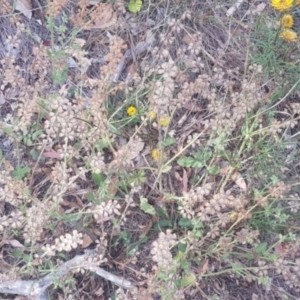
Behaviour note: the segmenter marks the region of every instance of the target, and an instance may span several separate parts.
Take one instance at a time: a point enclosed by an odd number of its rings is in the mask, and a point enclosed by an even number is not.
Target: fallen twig
[[[95,262],[94,263],[92,259],[96,253],[92,250],[88,250],[82,255],[77,255],[72,259],[64,263],[58,267],[52,272],[40,279],[36,280],[21,280],[9,281],[4,283],[0,283],[0,293],[11,294],[15,294],[32,297],[37,300],[44,300],[49,299],[48,297],[47,288],[52,285],[53,281],[61,278],[76,268],[82,268],[90,270],[100,276],[124,288],[129,289],[134,288],[133,284],[129,281],[112,274],[97,266]]]

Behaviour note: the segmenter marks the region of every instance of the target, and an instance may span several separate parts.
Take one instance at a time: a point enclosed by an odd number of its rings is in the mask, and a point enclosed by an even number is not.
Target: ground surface
[[[206,0],[101,1],[91,0],[69,1],[23,0],[15,1],[3,0],[0,6],[0,142],[0,299],[233,299],[300,299],[299,174],[299,89],[300,73],[298,3],[271,1],[230,1]]]

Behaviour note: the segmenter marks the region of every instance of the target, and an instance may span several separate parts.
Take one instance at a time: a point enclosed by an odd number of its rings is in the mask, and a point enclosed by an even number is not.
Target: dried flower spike
[[[279,11],[286,11],[290,9],[293,5],[294,0],[271,0],[271,4],[273,7],[275,9]]]
[[[287,14],[283,15],[280,21],[280,25],[284,28],[291,28],[293,26],[294,22],[293,16],[290,14]]]

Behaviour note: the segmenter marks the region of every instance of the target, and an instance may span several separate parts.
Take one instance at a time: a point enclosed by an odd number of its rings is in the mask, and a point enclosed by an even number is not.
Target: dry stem
[[[38,300],[44,300],[49,299],[47,289],[54,282],[61,278],[70,272],[75,268],[81,268],[88,269],[100,276],[116,284],[123,288],[130,289],[134,287],[132,283],[108,272],[101,268],[95,265],[92,259],[94,254],[94,250],[90,250],[85,252],[85,254],[76,256],[72,259],[64,263],[58,267],[55,271],[50,273],[42,278],[38,280],[16,280],[12,282],[0,283],[0,293],[11,294],[16,294],[31,297]]]

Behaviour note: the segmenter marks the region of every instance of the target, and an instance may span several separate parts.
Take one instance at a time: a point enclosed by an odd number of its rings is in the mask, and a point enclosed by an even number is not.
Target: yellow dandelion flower
[[[280,25],[285,28],[291,28],[293,26],[294,22],[293,16],[289,14],[285,14],[280,20]]]
[[[279,11],[286,11],[290,9],[293,5],[294,0],[271,0],[271,4],[273,7],[275,9]]]
[[[159,148],[154,148],[151,153],[151,155],[153,159],[153,160],[157,161],[162,160],[164,155],[162,150],[158,149]]]
[[[128,115],[132,117],[133,116],[137,114],[137,108],[134,106],[130,106],[129,108],[128,106],[127,113]]]
[[[298,38],[297,33],[290,29],[285,29],[280,33],[280,37],[287,42],[293,42],[297,41]]]
[[[163,127],[165,127],[169,125],[170,121],[170,117],[166,116],[162,118],[159,120],[159,125]]]
[[[154,120],[156,117],[156,113],[154,111],[150,111],[149,114],[149,116],[150,120]]]

